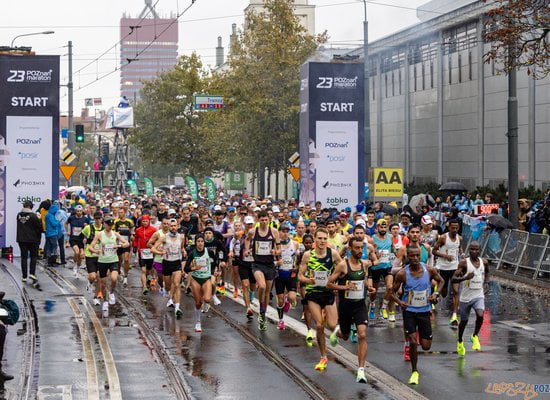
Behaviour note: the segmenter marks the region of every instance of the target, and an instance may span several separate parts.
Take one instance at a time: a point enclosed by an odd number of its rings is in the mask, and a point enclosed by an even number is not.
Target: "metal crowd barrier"
[[[514,275],[550,282],[550,235],[536,234],[518,230],[511,230],[507,229],[502,231],[490,230],[483,230],[477,239],[481,247],[481,256],[487,259],[494,265],[496,270],[501,270],[506,271]],[[466,250],[474,239],[475,232],[471,231],[471,226],[464,224],[462,233],[464,250]]]

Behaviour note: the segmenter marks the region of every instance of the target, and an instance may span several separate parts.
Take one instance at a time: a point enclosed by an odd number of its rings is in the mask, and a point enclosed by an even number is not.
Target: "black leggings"
[[[29,243],[17,242],[20,248],[21,256],[21,260],[22,278],[27,278],[27,274],[34,275],[36,274],[36,267],[38,255],[39,243]],[[28,271],[27,266],[27,261],[30,253],[30,271]]]

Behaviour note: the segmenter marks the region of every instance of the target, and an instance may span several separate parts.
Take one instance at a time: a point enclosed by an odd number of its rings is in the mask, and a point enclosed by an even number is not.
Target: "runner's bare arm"
[[[310,252],[308,251],[306,252],[305,252],[302,258],[299,269],[298,278],[301,283],[308,284],[313,283],[316,281],[312,278],[306,278],[305,274],[307,270],[307,266],[309,261]]]
[[[350,289],[349,285],[339,285],[335,282],[344,275],[345,275],[347,268],[346,262],[342,260],[341,262],[337,264],[333,272],[329,278],[327,285],[327,289],[336,290],[346,290]]]

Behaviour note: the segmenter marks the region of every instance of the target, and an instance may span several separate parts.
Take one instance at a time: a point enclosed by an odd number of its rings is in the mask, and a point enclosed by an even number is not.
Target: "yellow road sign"
[[[295,181],[298,182],[300,178],[300,169],[296,167],[291,167],[290,169],[289,167],[289,172],[292,176]]]
[[[374,168],[372,194],[373,197],[389,197],[402,198],[403,194],[403,170],[400,168]]]

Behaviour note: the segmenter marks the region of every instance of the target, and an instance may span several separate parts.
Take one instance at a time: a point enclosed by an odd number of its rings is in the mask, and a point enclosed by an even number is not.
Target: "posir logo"
[[[335,156],[327,155],[327,158],[329,162],[341,162],[345,161],[345,156]]]
[[[325,202],[332,206],[336,206],[334,207],[344,204],[348,204],[348,199],[339,197],[332,197],[334,198],[327,197]]]
[[[20,138],[16,140],[16,144],[31,145],[40,145],[42,140],[42,138],[34,139]]]
[[[19,158],[24,159],[34,159],[38,158],[38,153],[34,152],[18,152],[18,154]]]
[[[348,148],[348,144],[349,142],[342,143],[332,142],[329,142],[325,143],[325,148]]]
[[[319,77],[319,82],[316,86],[316,88],[323,89],[329,89],[333,88],[340,89],[356,89],[358,82],[358,76],[352,78],[344,77]]]
[[[7,79],[7,82],[11,82],[42,83],[49,83],[52,81],[52,77],[53,71],[50,69],[49,71],[27,70],[10,70],[9,72],[10,74]]]

